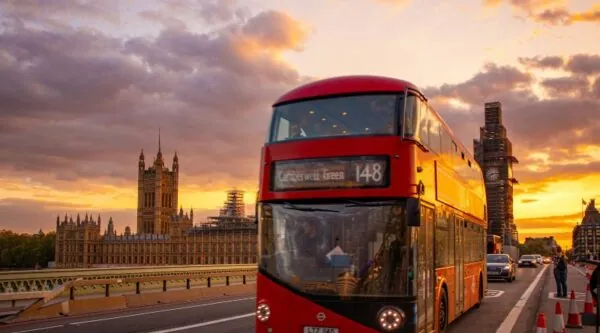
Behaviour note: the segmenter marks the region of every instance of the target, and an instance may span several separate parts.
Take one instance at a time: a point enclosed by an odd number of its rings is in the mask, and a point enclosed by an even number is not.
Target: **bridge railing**
[[[156,283],[163,293],[174,289],[185,289],[189,290],[193,287],[211,288],[220,282],[220,286],[228,287],[234,283],[245,284],[254,282],[256,275],[256,266],[250,267],[236,267],[230,267],[222,271],[208,269],[203,272],[196,271],[185,274],[178,272],[174,274],[167,272],[162,275],[100,279],[85,279],[80,277],[57,286],[53,290],[47,291],[19,292],[15,293],[0,293],[0,318],[10,321],[15,319],[22,315],[36,311],[62,296],[68,294],[68,300],[73,301],[78,297],[83,295],[87,298],[97,298],[110,297],[112,292],[133,292],[138,295],[145,291],[157,293]],[[77,291],[89,290],[78,295]],[[18,306],[18,303],[26,303],[30,303]],[[11,303],[3,306],[7,302]]]
[[[56,269],[40,270],[12,271],[0,272],[0,294],[7,293],[37,291],[50,291],[68,281],[76,280],[80,278],[86,280],[141,277],[149,277],[169,275],[185,276],[190,274],[201,277],[207,274],[229,272],[238,272],[242,270],[256,271],[257,264],[252,264],[232,265],[227,264],[225,265],[183,265],[161,266],[144,266],[122,267],[77,269]]]

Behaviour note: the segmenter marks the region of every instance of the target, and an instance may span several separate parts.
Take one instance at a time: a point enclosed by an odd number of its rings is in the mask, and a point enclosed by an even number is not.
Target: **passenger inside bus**
[[[398,95],[360,95],[358,96],[348,96],[299,102],[276,107],[272,141],[279,141],[306,138],[313,138],[345,135],[394,134],[395,116],[399,99]]]

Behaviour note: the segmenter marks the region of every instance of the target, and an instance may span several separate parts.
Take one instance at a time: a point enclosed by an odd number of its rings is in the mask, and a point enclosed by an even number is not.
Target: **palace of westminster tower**
[[[179,159],[175,152],[171,171],[167,168],[163,159],[159,134],[158,152],[151,166],[146,167],[143,149],[139,157],[138,169],[137,233],[133,234],[128,225],[122,234],[117,233],[114,223],[111,216],[103,235],[100,214],[95,221],[87,212],[83,221],[78,213],[75,219],[65,214],[63,219],[57,216],[56,223],[56,244],[55,248],[56,268],[73,268],[111,266],[201,264],[247,264],[256,263],[257,249],[257,227],[252,217],[244,216],[244,209],[233,210],[229,207],[243,207],[243,192],[236,190],[228,191],[226,201],[218,216],[208,217],[206,222],[194,224],[194,211],[184,212],[182,206],[177,212],[179,183]]]
[[[145,167],[145,159],[143,151],[140,153],[138,165],[138,197],[137,220],[137,227],[138,233],[145,234],[167,234],[171,217],[176,215],[178,203],[178,194],[179,166],[177,153],[174,154],[171,172],[165,165],[161,151],[160,132],[159,139],[158,152],[152,165],[147,169]],[[193,210],[191,213],[193,218]]]

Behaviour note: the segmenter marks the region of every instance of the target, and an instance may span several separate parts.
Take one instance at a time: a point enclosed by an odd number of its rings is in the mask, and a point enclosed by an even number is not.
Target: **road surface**
[[[140,309],[73,317],[66,317],[36,322],[15,324],[0,326],[0,333],[27,333],[31,332],[48,333],[70,333],[74,332],[97,333],[166,333],[175,332],[190,333],[194,332],[229,333],[254,333],[254,321],[255,299],[253,293],[245,296],[225,297],[219,299],[153,306]],[[450,325],[448,333],[488,332],[505,333],[517,333],[530,332],[535,323],[537,313],[546,303],[548,295],[543,295],[553,288],[554,281],[550,277],[551,267],[542,266],[538,268],[518,268],[516,281],[511,283],[501,282],[488,282],[489,293],[480,309],[472,310]],[[586,287],[572,285],[578,290]],[[573,269],[571,274],[579,274]],[[565,317],[568,309],[564,308]]]

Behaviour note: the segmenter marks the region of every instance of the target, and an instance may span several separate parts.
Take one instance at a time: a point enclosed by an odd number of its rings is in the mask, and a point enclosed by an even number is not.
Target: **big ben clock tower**
[[[484,172],[487,199],[488,221],[488,233],[501,236],[505,245],[518,245],[518,234],[513,215],[513,186],[518,183],[512,172],[512,165],[519,162],[512,154],[512,143],[507,137],[506,129],[502,123],[502,107],[500,102],[485,103],[485,126],[480,128],[480,138],[474,140],[475,158]]]

